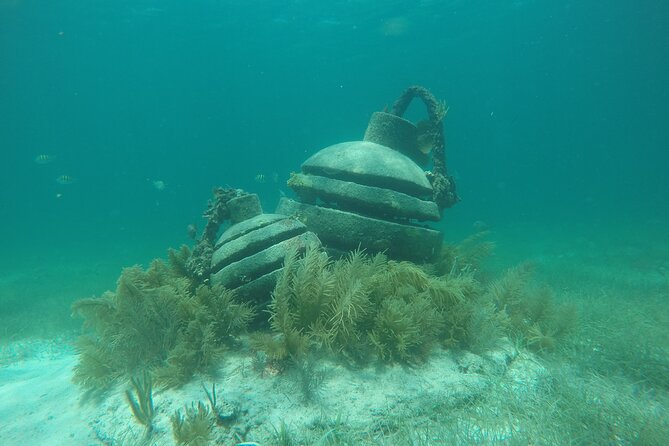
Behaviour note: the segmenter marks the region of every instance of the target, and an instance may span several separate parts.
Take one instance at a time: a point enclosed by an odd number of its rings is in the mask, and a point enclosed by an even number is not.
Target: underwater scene
[[[0,209],[0,445],[258,445],[535,445],[669,445],[669,58],[669,5],[664,1],[300,0],[0,0]]]

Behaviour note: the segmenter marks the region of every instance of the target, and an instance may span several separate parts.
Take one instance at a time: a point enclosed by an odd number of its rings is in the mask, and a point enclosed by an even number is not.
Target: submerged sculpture
[[[433,259],[440,249],[443,234],[422,222],[440,220],[442,210],[458,201],[453,180],[446,172],[442,123],[447,108],[440,103],[424,88],[415,86],[406,90],[395,103],[392,112],[373,113],[363,141],[352,141],[333,145],[316,153],[302,164],[300,173],[292,174],[287,184],[298,194],[299,201],[282,198],[277,209],[277,213],[294,216],[320,237],[326,249],[336,255],[360,248],[372,253],[385,252],[390,258],[423,262]],[[416,125],[401,117],[415,96],[425,101],[429,119]],[[424,172],[417,163],[432,164],[432,172]]]
[[[436,257],[442,245],[442,233],[426,224],[439,221],[443,210],[458,201],[453,180],[446,172],[442,123],[447,108],[422,87],[410,87],[397,100],[391,112],[376,112],[372,116],[363,141],[345,142],[328,147],[316,153],[302,164],[301,172],[292,174],[288,183],[300,200],[282,198],[274,214],[263,214],[258,197],[238,189],[216,189],[205,214],[208,224],[186,265],[190,276],[200,283],[206,281],[235,290],[245,300],[265,306],[280,273],[286,255],[295,251],[302,252],[312,245],[322,246],[335,258],[359,248],[370,254],[383,253],[392,259],[428,262]],[[426,104],[429,119],[417,125],[401,117],[415,96]],[[217,230],[225,219],[233,224],[216,240]],[[432,171],[425,172],[419,163],[432,166]]]

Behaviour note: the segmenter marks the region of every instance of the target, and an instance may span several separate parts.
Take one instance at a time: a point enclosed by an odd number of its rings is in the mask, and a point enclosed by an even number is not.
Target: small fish
[[[417,123],[417,148],[421,153],[426,155],[430,153],[435,145],[436,139],[438,135],[438,129],[436,129],[431,121],[427,120],[424,120]]]
[[[480,220],[476,220],[472,225],[473,229],[479,232],[486,231],[490,230],[490,226],[485,222]]]
[[[266,182],[266,178],[264,174],[257,174],[254,178],[254,180],[258,183],[262,184]]]
[[[152,180],[152,185],[156,190],[161,191],[166,190],[164,189],[168,186],[167,185],[164,181],[160,180],[154,180],[153,182]]]
[[[48,164],[54,161],[55,158],[53,156],[46,154],[39,154],[34,158],[34,162],[37,164]]]
[[[60,176],[56,178],[56,182],[57,182],[62,185],[67,185],[72,184],[75,182],[74,178],[68,175],[60,175]]]
[[[187,234],[190,239],[195,240],[197,236],[198,229],[196,224],[192,223],[187,226]]]

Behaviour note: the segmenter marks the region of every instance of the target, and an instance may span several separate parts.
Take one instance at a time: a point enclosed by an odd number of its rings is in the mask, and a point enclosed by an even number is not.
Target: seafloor
[[[155,392],[156,423],[149,437],[130,411],[122,385],[102,396],[87,395],[72,382],[72,369],[77,360],[72,343],[82,323],[69,317],[71,302],[113,288],[120,268],[164,255],[157,246],[123,245],[51,252],[42,247],[40,257],[51,261],[33,262],[35,252],[4,264],[0,284],[0,445],[47,444],[91,445],[174,444],[169,418],[174,411],[206,400],[204,389],[216,382],[219,400],[239,408],[239,422],[234,426],[215,426],[209,444],[237,444],[244,440],[264,445],[333,444],[369,445],[541,444],[669,445],[669,235],[660,221],[647,221],[640,224],[615,226],[610,221],[589,224],[515,225],[493,228],[492,239],[497,245],[495,255],[486,262],[486,274],[492,276],[523,261],[535,264],[535,280],[552,288],[555,299],[578,306],[579,327],[569,340],[549,351],[533,351],[509,340],[483,354],[437,348],[426,363],[418,366],[372,364],[359,368],[350,368],[328,358],[313,365],[320,378],[319,388],[306,399],[299,371],[258,370],[251,354],[241,350],[222,361],[216,378],[198,376],[182,388]]]

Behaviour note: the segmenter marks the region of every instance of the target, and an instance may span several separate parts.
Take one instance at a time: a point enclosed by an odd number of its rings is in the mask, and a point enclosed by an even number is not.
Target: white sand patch
[[[254,364],[252,354],[231,353],[223,363],[216,381],[219,403],[237,407],[239,411],[234,423],[228,427],[215,426],[211,444],[234,444],[242,439],[266,445],[273,443],[274,430],[284,423],[298,440],[313,441],[323,432],[324,425],[338,418],[352,429],[368,432],[371,438],[382,433],[390,423],[407,414],[419,415],[436,406],[455,405],[487,390],[490,376],[500,376],[510,372],[522,377],[521,381],[531,381],[530,377],[542,373],[530,359],[517,353],[509,343],[495,352],[480,356],[469,353],[455,353],[437,350],[427,363],[416,367],[395,365],[352,369],[330,361],[318,361],[314,370],[323,381],[311,400],[306,400],[303,389],[303,376],[294,368],[278,374],[265,373]],[[71,350],[66,352],[19,360],[0,368],[0,445],[49,444],[88,445],[96,444],[115,445],[133,444],[144,435],[145,428],[134,419],[123,392],[130,387],[122,384],[105,395],[104,399],[85,398],[83,392],[70,380],[77,357]],[[211,390],[212,378],[196,379],[182,388],[154,392],[156,415],[150,445],[174,445],[170,417],[176,410],[200,401],[208,402],[202,385]]]
[[[79,407],[80,390],[71,382],[72,369],[76,362],[76,356],[71,352],[49,354],[53,347],[53,343],[43,344],[43,348],[34,358],[17,360],[10,364],[0,367],[0,444],[5,446],[22,445],[51,445],[61,444],[78,445],[99,444],[89,426],[88,414]]]

